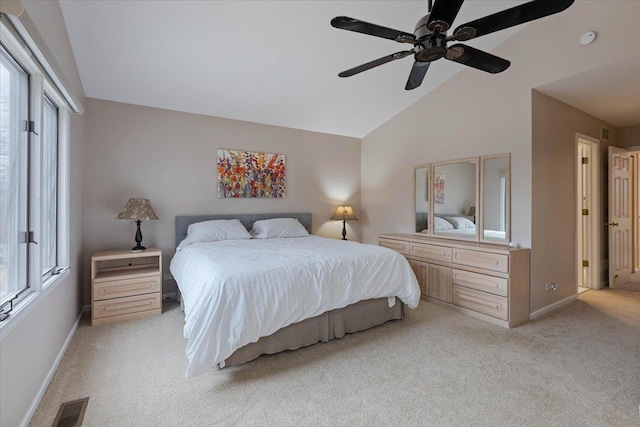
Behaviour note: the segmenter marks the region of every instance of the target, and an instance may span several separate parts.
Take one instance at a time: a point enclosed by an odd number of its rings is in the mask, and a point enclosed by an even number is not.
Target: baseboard
[[[579,297],[575,294],[570,296],[556,302],[540,309],[530,313],[529,318],[530,320],[534,320],[539,317],[550,312],[569,304]]]
[[[86,305],[83,310],[79,313],[78,317],[73,326],[47,375],[44,380],[33,401],[20,424],[21,427],[26,427],[35,413],[57,369],[78,327],[84,312],[86,309]]]

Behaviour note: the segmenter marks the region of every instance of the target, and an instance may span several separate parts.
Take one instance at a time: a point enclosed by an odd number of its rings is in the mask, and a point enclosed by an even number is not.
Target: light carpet
[[[438,426],[640,426],[640,293],[592,289],[566,308],[509,331],[423,300],[417,310],[407,310],[407,318],[337,340],[260,359],[241,366],[224,368],[187,381],[183,376],[187,366],[182,335],[183,316],[176,303],[165,305],[165,312],[158,316],[93,327],[83,320],[30,425],[50,427],[60,403],[90,396],[83,426],[207,426],[218,425],[277,426],[338,425],[361,426],[419,425]]]

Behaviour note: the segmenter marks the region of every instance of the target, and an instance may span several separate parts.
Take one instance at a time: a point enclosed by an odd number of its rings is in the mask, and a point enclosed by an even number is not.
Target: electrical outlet
[[[163,280],[173,280],[173,277],[171,273],[165,273],[163,276]]]
[[[162,295],[162,300],[165,301],[176,301],[177,299],[177,294],[175,293],[167,293]]]
[[[548,283],[545,285],[545,289],[548,290],[555,291],[557,290],[559,285],[556,283]]]

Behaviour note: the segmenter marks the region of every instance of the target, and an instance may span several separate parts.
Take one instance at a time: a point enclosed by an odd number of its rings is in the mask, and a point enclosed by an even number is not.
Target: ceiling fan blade
[[[356,32],[375,36],[400,42],[411,43],[413,44],[415,40],[415,36],[413,34],[369,23],[352,18],[343,16],[332,18],[331,23],[332,27]]]
[[[575,0],[536,0],[481,18],[467,23],[457,27],[452,36],[447,40],[453,40],[464,41],[531,21],[563,11],[573,4]]]
[[[510,62],[504,59],[466,45],[457,44],[450,47],[447,52],[445,58],[455,62],[494,74],[499,73],[505,70],[510,66]]]
[[[340,78],[341,77],[349,77],[362,72],[395,60],[403,58],[409,55],[414,53],[414,50],[410,50],[408,51],[403,51],[392,54],[369,62],[355,67],[344,71],[338,74]]]
[[[412,68],[404,90],[411,90],[416,88],[420,86],[430,66],[431,62],[423,62],[415,61]]]
[[[437,27],[440,32],[448,31],[455,19],[464,1],[465,0],[436,0],[433,8],[430,13],[429,19],[427,23],[427,28],[433,32]]]

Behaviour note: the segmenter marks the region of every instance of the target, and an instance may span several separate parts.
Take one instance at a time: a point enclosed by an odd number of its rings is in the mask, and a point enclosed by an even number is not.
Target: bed
[[[221,367],[244,363],[265,354],[271,354],[341,337],[348,333],[361,331],[404,316],[404,304],[413,309],[419,304],[420,292],[416,279],[405,258],[396,252],[382,247],[313,236],[287,238],[249,239],[232,239],[209,242],[201,241],[184,245],[183,240],[188,240],[187,229],[191,224],[202,225],[205,221],[238,219],[247,231],[258,221],[277,218],[295,218],[307,232],[311,232],[311,213],[287,213],[283,214],[187,216],[176,217],[176,243],[178,250],[172,260],[170,269],[179,286],[185,313],[184,337],[188,339],[186,352],[189,363],[186,376],[191,377],[202,374],[217,366]]]

